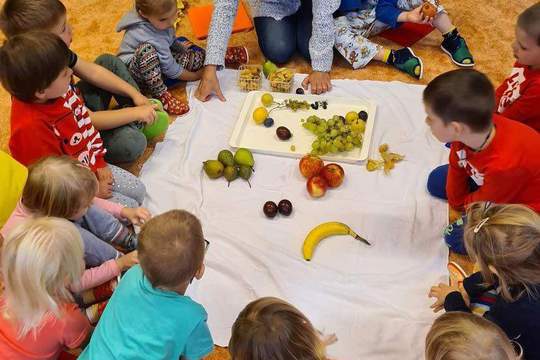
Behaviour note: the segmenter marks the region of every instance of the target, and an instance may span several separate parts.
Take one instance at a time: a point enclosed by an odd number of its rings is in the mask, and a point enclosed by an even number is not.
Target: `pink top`
[[[32,330],[22,338],[18,338],[18,326],[5,317],[4,313],[0,313],[0,359],[13,360],[52,360],[57,359],[59,354],[64,347],[72,349],[80,346],[90,334],[91,326],[88,320],[75,304],[65,304],[60,306],[60,318],[51,313],[47,313],[41,323],[36,329],[35,336]],[[0,307],[4,308],[5,302],[5,298],[0,298]]]
[[[115,260],[110,260],[97,267],[85,270],[80,280],[76,283],[71,285],[70,288],[73,292],[79,292],[93,288],[106,282],[120,275],[121,271]],[[32,216],[29,210],[19,201],[15,209],[0,232],[5,239],[8,233],[17,225],[27,218]],[[123,207],[119,205],[103,199],[94,198],[94,204],[109,212],[116,217],[116,216],[121,217],[120,213]]]

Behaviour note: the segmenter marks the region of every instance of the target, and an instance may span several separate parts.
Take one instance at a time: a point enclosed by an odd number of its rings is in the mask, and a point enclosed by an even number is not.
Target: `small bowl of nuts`
[[[277,92],[290,92],[293,84],[294,78],[294,71],[288,68],[280,68],[275,71],[271,73],[268,77],[272,91]]]
[[[258,65],[241,65],[239,68],[238,84],[239,88],[243,91],[252,91],[259,90],[262,86],[262,67]]]

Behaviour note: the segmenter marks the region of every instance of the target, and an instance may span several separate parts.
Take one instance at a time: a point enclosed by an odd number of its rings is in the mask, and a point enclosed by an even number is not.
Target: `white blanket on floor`
[[[377,144],[388,143],[393,151],[407,155],[387,177],[381,172],[368,173],[362,165],[344,165],[346,180],[342,186],[316,201],[308,196],[296,159],[255,154],[256,170],[251,180],[252,188],[240,179],[227,186],[225,179],[211,180],[202,172],[202,161],[216,157],[221,149],[226,148],[245,96],[235,88],[236,71],[224,70],[219,75],[227,103],[215,99],[204,104],[193,98],[196,83],[189,86],[191,112],[172,123],[163,142],[157,145],[154,153],[144,167],[141,176],[149,192],[145,204],[155,215],[174,208],[187,209],[201,219],[205,236],[211,243],[206,258],[206,272],[202,280],[191,284],[188,294],[203,304],[209,315],[208,323],[216,344],[227,346],[232,325],[239,311],[249,302],[261,296],[277,296],[295,305],[324,333],[335,333],[340,341],[328,348],[328,353],[337,360],[423,359],[424,338],[434,318],[427,295],[430,285],[447,280],[446,264],[448,252],[440,236],[447,219],[447,203],[430,198],[426,190],[426,180],[430,170],[446,161],[448,152],[431,134],[425,123],[421,95],[423,87],[396,82],[335,80],[330,96],[368,97],[378,104],[371,154],[377,156]],[[311,263],[301,258],[301,247],[306,234],[318,223],[334,220],[345,222],[375,245],[370,248],[349,237],[330,238],[320,244]],[[285,197],[294,203],[294,215],[269,220],[262,214],[262,206],[267,199],[277,202]]]

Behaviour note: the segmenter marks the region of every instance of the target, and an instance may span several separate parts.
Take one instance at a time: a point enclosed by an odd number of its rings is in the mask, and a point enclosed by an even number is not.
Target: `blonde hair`
[[[464,232],[465,245],[468,253],[474,261],[478,263],[484,279],[488,284],[493,285],[498,280],[501,290],[501,295],[506,302],[513,302],[523,295],[536,296],[533,287],[540,283],[540,216],[533,210],[523,205],[490,205],[490,203],[479,202],[471,205],[467,212],[467,222]],[[496,270],[496,275],[489,269],[490,265]]]
[[[193,214],[183,210],[171,210],[154,217],[144,224],[138,238],[138,256],[143,272],[153,286],[171,290],[191,280],[203,264],[205,244],[200,222]]]
[[[477,315],[461,312],[449,312],[441,316],[435,320],[426,338],[425,356],[426,360],[515,360],[521,358],[516,353],[510,341],[502,330],[495,324]]]
[[[264,297],[250,303],[241,311],[232,328],[232,336],[229,343],[229,350],[231,354],[232,360],[265,360],[269,359],[280,360],[326,360],[325,348],[311,322],[296,308],[290,304],[280,299],[272,297]]]
[[[34,214],[38,216],[51,216],[64,218],[68,219],[72,217],[83,208],[89,205],[96,194],[98,185],[96,177],[91,170],[80,163],[76,160],[67,156],[59,157],[47,157],[30,166],[28,173],[28,178],[23,191],[22,198],[22,204]]]
[[[147,16],[158,16],[166,13],[172,9],[172,8],[177,6],[177,0],[135,0],[135,8],[138,12],[143,14]]]
[[[25,336],[30,330],[35,330],[47,313],[51,312],[59,318],[59,304],[73,301],[72,296],[66,285],[74,282],[80,278],[84,269],[84,253],[82,240],[78,231],[74,225],[65,219],[46,217],[34,219],[29,219],[21,223],[11,231],[5,240],[1,257],[2,273],[4,278],[6,306],[3,315],[15,321],[19,326],[19,336]]]

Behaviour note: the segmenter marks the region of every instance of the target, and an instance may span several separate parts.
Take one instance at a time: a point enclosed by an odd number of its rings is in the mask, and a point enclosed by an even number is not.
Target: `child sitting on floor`
[[[139,255],[140,265],[135,266],[124,275],[108,304],[101,318],[88,346],[78,359],[83,360],[108,359],[126,360],[140,358],[150,359],[177,360],[181,357],[190,360],[201,359],[213,350],[213,341],[207,325],[207,314],[203,307],[184,294],[193,279],[201,279],[204,273],[204,256],[208,242],[204,239],[200,222],[194,215],[182,210],[172,210],[153,218],[144,224],[139,235]]]
[[[423,72],[423,63],[409,47],[394,50],[390,50],[367,39],[389,28],[395,28],[404,22],[408,22],[424,24],[428,23],[433,25],[443,36],[441,48],[451,59],[456,65],[467,67],[474,66],[474,61],[465,41],[442,6],[437,5],[435,14],[431,16],[426,15],[422,12],[423,0],[343,0],[335,16],[335,47],[354,69],[363,68],[372,60],[384,62],[404,72],[417,79],[421,79]]]
[[[522,122],[540,132],[540,18],[540,3],[536,3],[519,15],[516,28],[516,38],[512,46],[513,51],[516,62],[509,77],[496,89],[496,111],[506,117]]]
[[[67,285],[79,280],[84,269],[83,252],[83,244],[77,229],[67,220],[49,217],[28,220],[18,226],[8,235],[3,245],[1,257],[2,271],[5,289],[0,298],[0,358],[16,360],[33,359],[47,360],[56,359],[63,348],[73,349],[84,345],[91,332],[91,325],[75,303]]]
[[[424,90],[423,97],[427,117],[426,122],[437,139],[444,143],[451,142],[449,165],[443,165],[433,170],[429,176],[427,184],[428,191],[436,197],[448,200],[450,206],[457,210],[463,210],[467,205],[477,201],[493,201],[499,203],[521,203],[540,212],[540,157],[534,156],[540,147],[540,134],[528,126],[494,113],[494,88],[486,76],[474,70],[455,70],[440,75],[431,81]],[[464,253],[463,238],[463,219],[449,226],[445,235],[446,244],[455,252]]]
[[[520,359],[508,338],[505,334],[498,326],[487,320],[479,316],[467,313],[459,312],[453,312],[444,314],[435,320],[426,338],[425,360],[516,360]]]
[[[144,198],[145,188],[138,178],[121,168],[107,164],[104,158],[105,150],[99,133],[92,125],[90,113],[71,84],[71,76],[73,72],[69,66],[69,49],[59,37],[49,32],[30,32],[10,37],[0,49],[0,79],[3,85],[12,96],[11,117],[11,134],[9,144],[12,156],[24,165],[29,165],[41,158],[53,155],[69,155],[89,167],[96,174],[99,184],[98,196],[102,198],[111,198],[111,200],[133,208],[140,206]]]
[[[522,205],[493,205],[489,202],[473,204],[467,211],[467,222],[465,230],[465,245],[470,256],[479,266],[480,271],[464,279],[462,289],[442,284],[432,287],[429,295],[437,300],[432,306],[435,312],[441,310],[471,312],[469,304],[488,291],[494,289],[496,293],[495,301],[483,316],[501,327],[510,339],[519,343],[523,349],[524,359],[540,359],[540,300],[538,296],[540,289],[540,217],[534,210]]]
[[[295,359],[312,360],[327,360],[325,347],[338,340],[334,334],[322,339],[318,331],[313,326],[306,316],[293,306],[283,300],[272,297],[264,297],[250,303],[241,311],[233,325],[232,334],[229,344],[229,349],[232,359],[237,360]]]
[[[171,81],[179,80],[194,81],[201,78],[205,57],[205,51],[189,42],[184,38],[176,38],[173,25],[177,18],[177,0],[135,0],[135,8],[129,12],[122,18],[117,27],[118,32],[125,31],[118,55],[128,67],[133,77],[144,92],[161,101],[165,110],[172,114],[180,115],[185,113],[189,110],[189,106],[173,96],[168,90],[166,85]],[[227,49],[226,60],[227,64],[232,65],[246,64],[249,60],[246,47],[232,47]]]
[[[154,109],[146,97],[142,95],[123,62],[115,56],[108,54],[100,55],[94,63],[86,61],[76,55],[73,51],[69,50],[69,66],[75,75],[81,79],[76,85],[77,89],[81,91],[85,104],[91,111],[90,116],[93,124],[100,132],[107,152],[105,156],[106,161],[116,164],[134,161],[142,154],[147,145],[146,137],[141,131],[143,124],[153,122],[155,117]],[[15,35],[37,30],[47,31],[57,35],[70,47],[72,40],[72,31],[67,19],[65,6],[58,0],[5,0],[0,16],[0,26],[7,38]],[[108,110],[113,95],[121,109]]]
[[[29,217],[53,216],[66,219],[74,222],[82,237],[84,244],[86,266],[91,267],[98,266],[109,261],[109,277],[105,279],[101,278],[94,279],[90,285],[84,285],[85,288],[94,287],[120,274],[123,269],[115,265],[115,260],[120,254],[112,245],[119,246],[129,251],[135,249],[137,244],[137,237],[119,219],[132,222],[139,225],[150,218],[149,212],[143,208],[127,208],[105,200],[95,198],[97,183],[96,179],[90,170],[73,159],[68,157],[48,157],[30,166],[28,170],[28,178],[25,184],[21,200],[1,231],[5,238],[9,234],[13,227]]]

